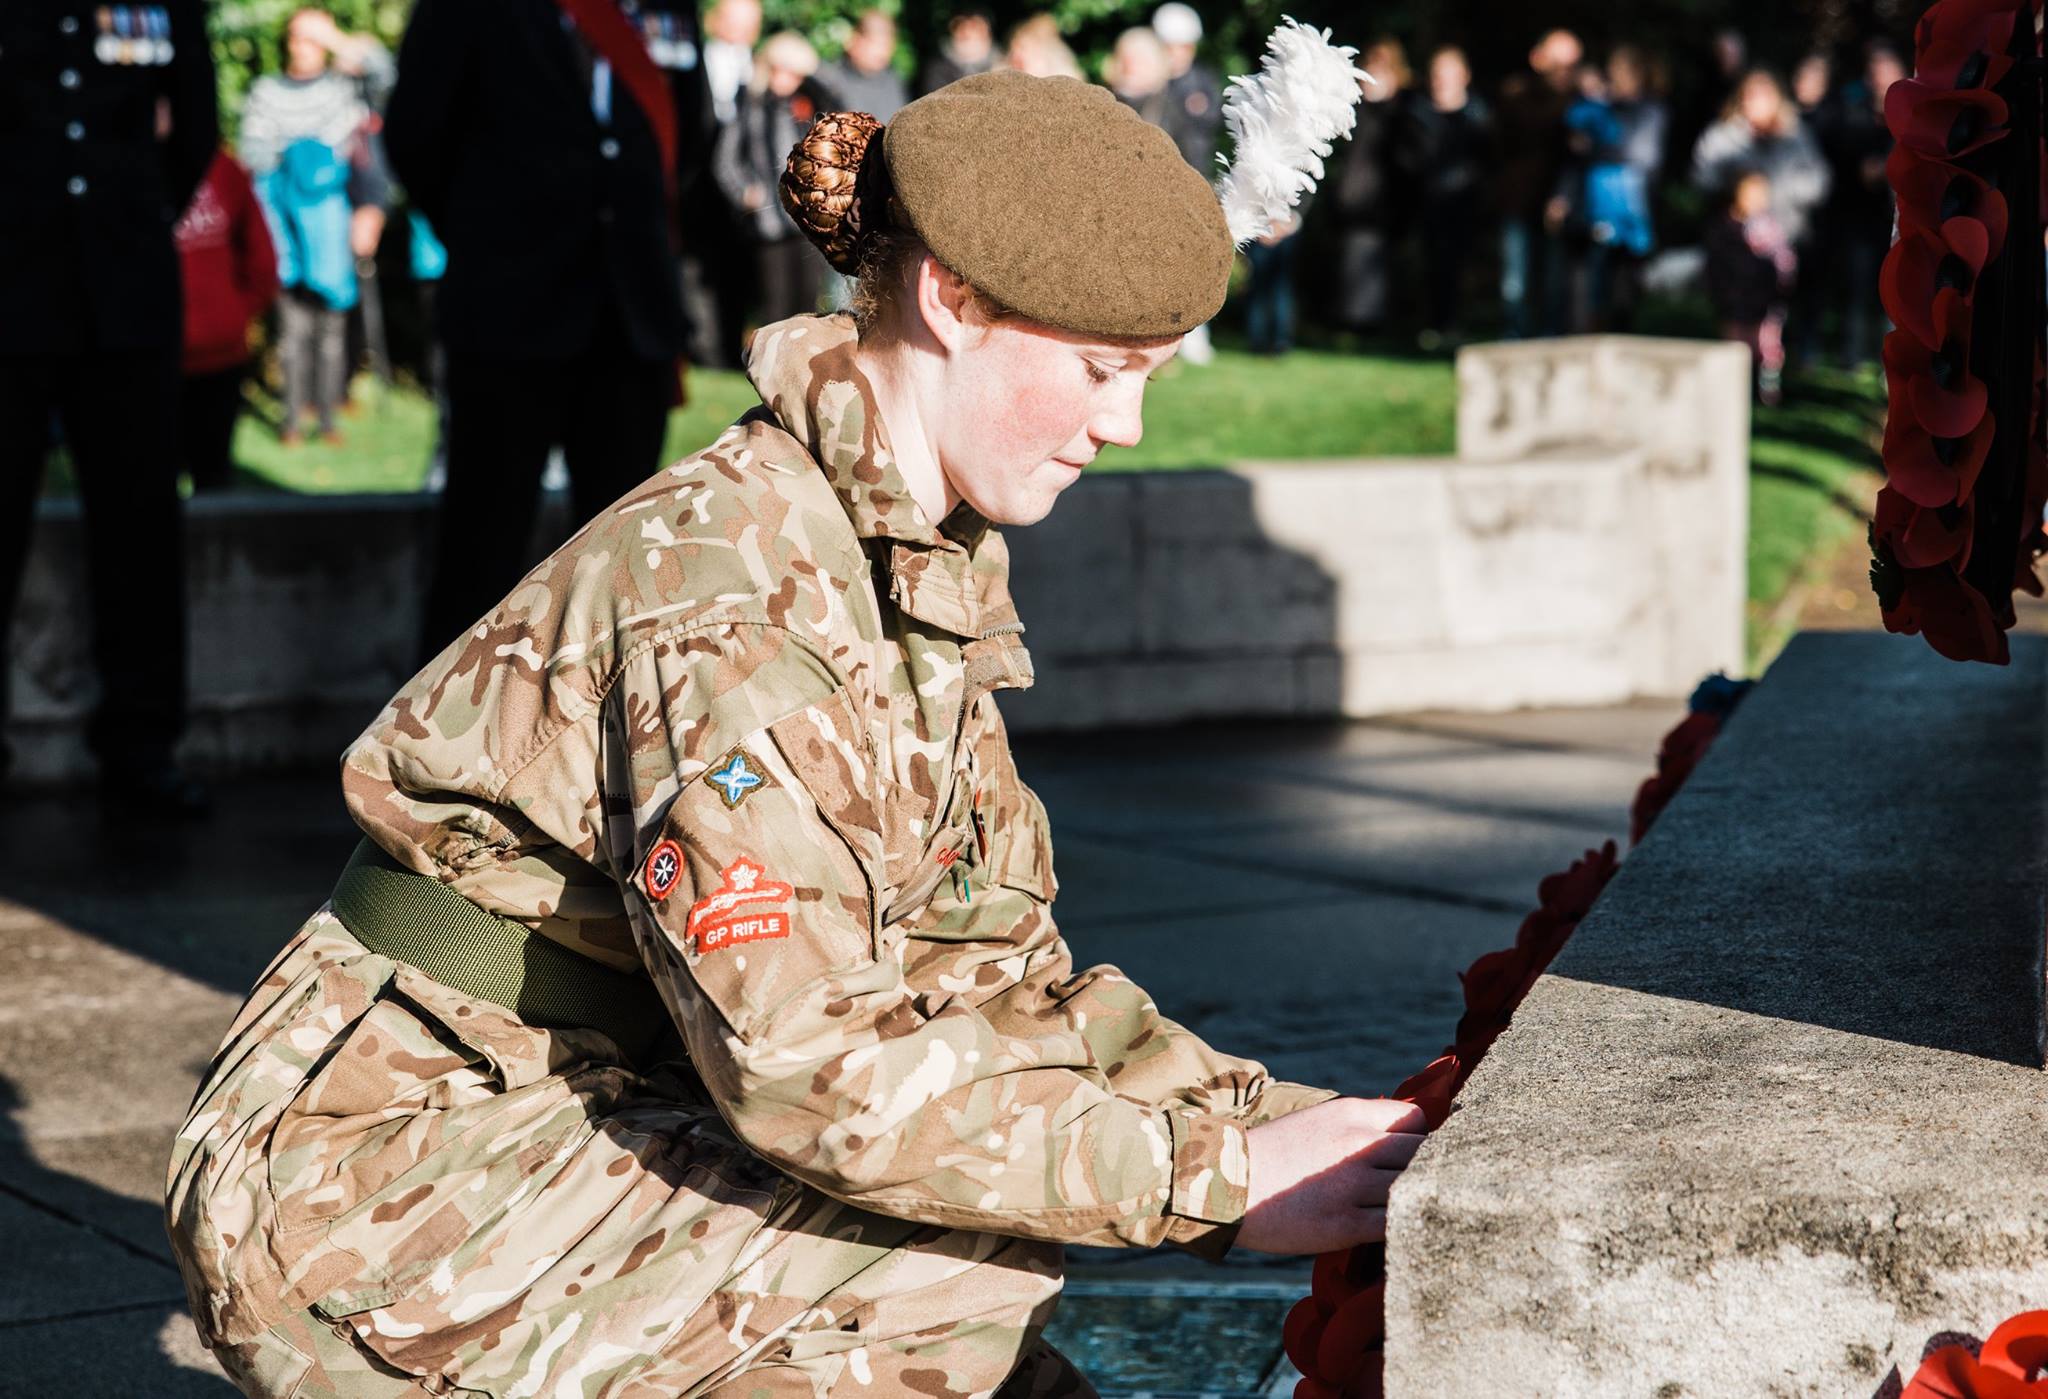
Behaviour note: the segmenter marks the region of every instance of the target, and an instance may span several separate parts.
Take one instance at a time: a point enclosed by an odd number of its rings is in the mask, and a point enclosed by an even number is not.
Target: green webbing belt
[[[613,1039],[630,1059],[640,1060],[656,1047],[672,1024],[649,978],[608,968],[514,921],[491,913],[436,880],[402,868],[367,838],[360,843],[333,892],[331,907],[338,919],[369,950],[411,965],[434,981],[469,996],[501,1006],[528,1024],[549,1028],[593,1028]]]

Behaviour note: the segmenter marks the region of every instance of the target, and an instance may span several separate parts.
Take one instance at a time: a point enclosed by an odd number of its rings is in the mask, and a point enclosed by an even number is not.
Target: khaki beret
[[[1024,317],[1078,333],[1109,338],[1163,338],[1185,333],[1213,317],[1224,301],[1235,250],[1217,196],[1164,131],[1146,122],[1106,90],[1074,79],[999,71],[961,79],[902,108],[881,132],[882,153],[894,195],[892,209],[950,270]]]

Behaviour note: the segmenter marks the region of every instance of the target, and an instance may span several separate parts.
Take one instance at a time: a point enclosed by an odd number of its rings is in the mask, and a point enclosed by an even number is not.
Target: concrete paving
[[[1511,937],[1542,876],[1625,828],[1625,807],[1678,707],[1660,704],[1476,718],[1430,715],[1343,725],[1227,725],[1019,742],[1019,765],[1052,810],[1062,891],[1055,909],[1081,962],[1117,962],[1173,1015],[1229,1050],[1262,1058],[1276,1074],[1361,1094],[1383,1093],[1438,1051],[1459,1013],[1458,969]],[[80,795],[14,795],[0,807],[0,1356],[0,1394],[229,1399],[233,1392],[195,1341],[162,1231],[159,1205],[169,1141],[201,1070],[249,983],[326,890],[355,839],[331,774],[241,780],[223,789],[220,816],[199,829],[146,829]],[[1056,1335],[1108,1394],[1285,1394],[1291,1378],[1277,1348],[1278,1318],[1305,1284],[1305,1261],[1241,1257],[1213,1270],[1181,1255],[1079,1251]]]

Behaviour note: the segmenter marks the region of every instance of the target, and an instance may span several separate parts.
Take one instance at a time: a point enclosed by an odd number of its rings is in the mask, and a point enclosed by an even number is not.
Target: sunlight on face
[[[1094,340],[1014,318],[976,329],[957,353],[945,377],[943,409],[936,444],[941,467],[956,494],[998,525],[1027,525],[1046,516],[1060,492],[1074,483],[1105,446],[1135,446],[1141,437],[1143,396],[1149,376],[1175,356],[1181,337],[1135,343]]]

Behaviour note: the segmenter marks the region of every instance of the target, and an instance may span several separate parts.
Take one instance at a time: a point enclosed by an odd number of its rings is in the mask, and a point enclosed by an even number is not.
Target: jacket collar
[[[856,363],[857,336],[850,316],[799,316],[758,330],[749,356],[748,375],[767,409],[807,450],[838,494],[859,539],[882,541],[875,547],[889,568],[891,601],[918,620],[969,638],[1021,630],[1009,591],[1007,546],[985,518],[964,504],[935,527],[911,496],[889,447],[872,385]]]

